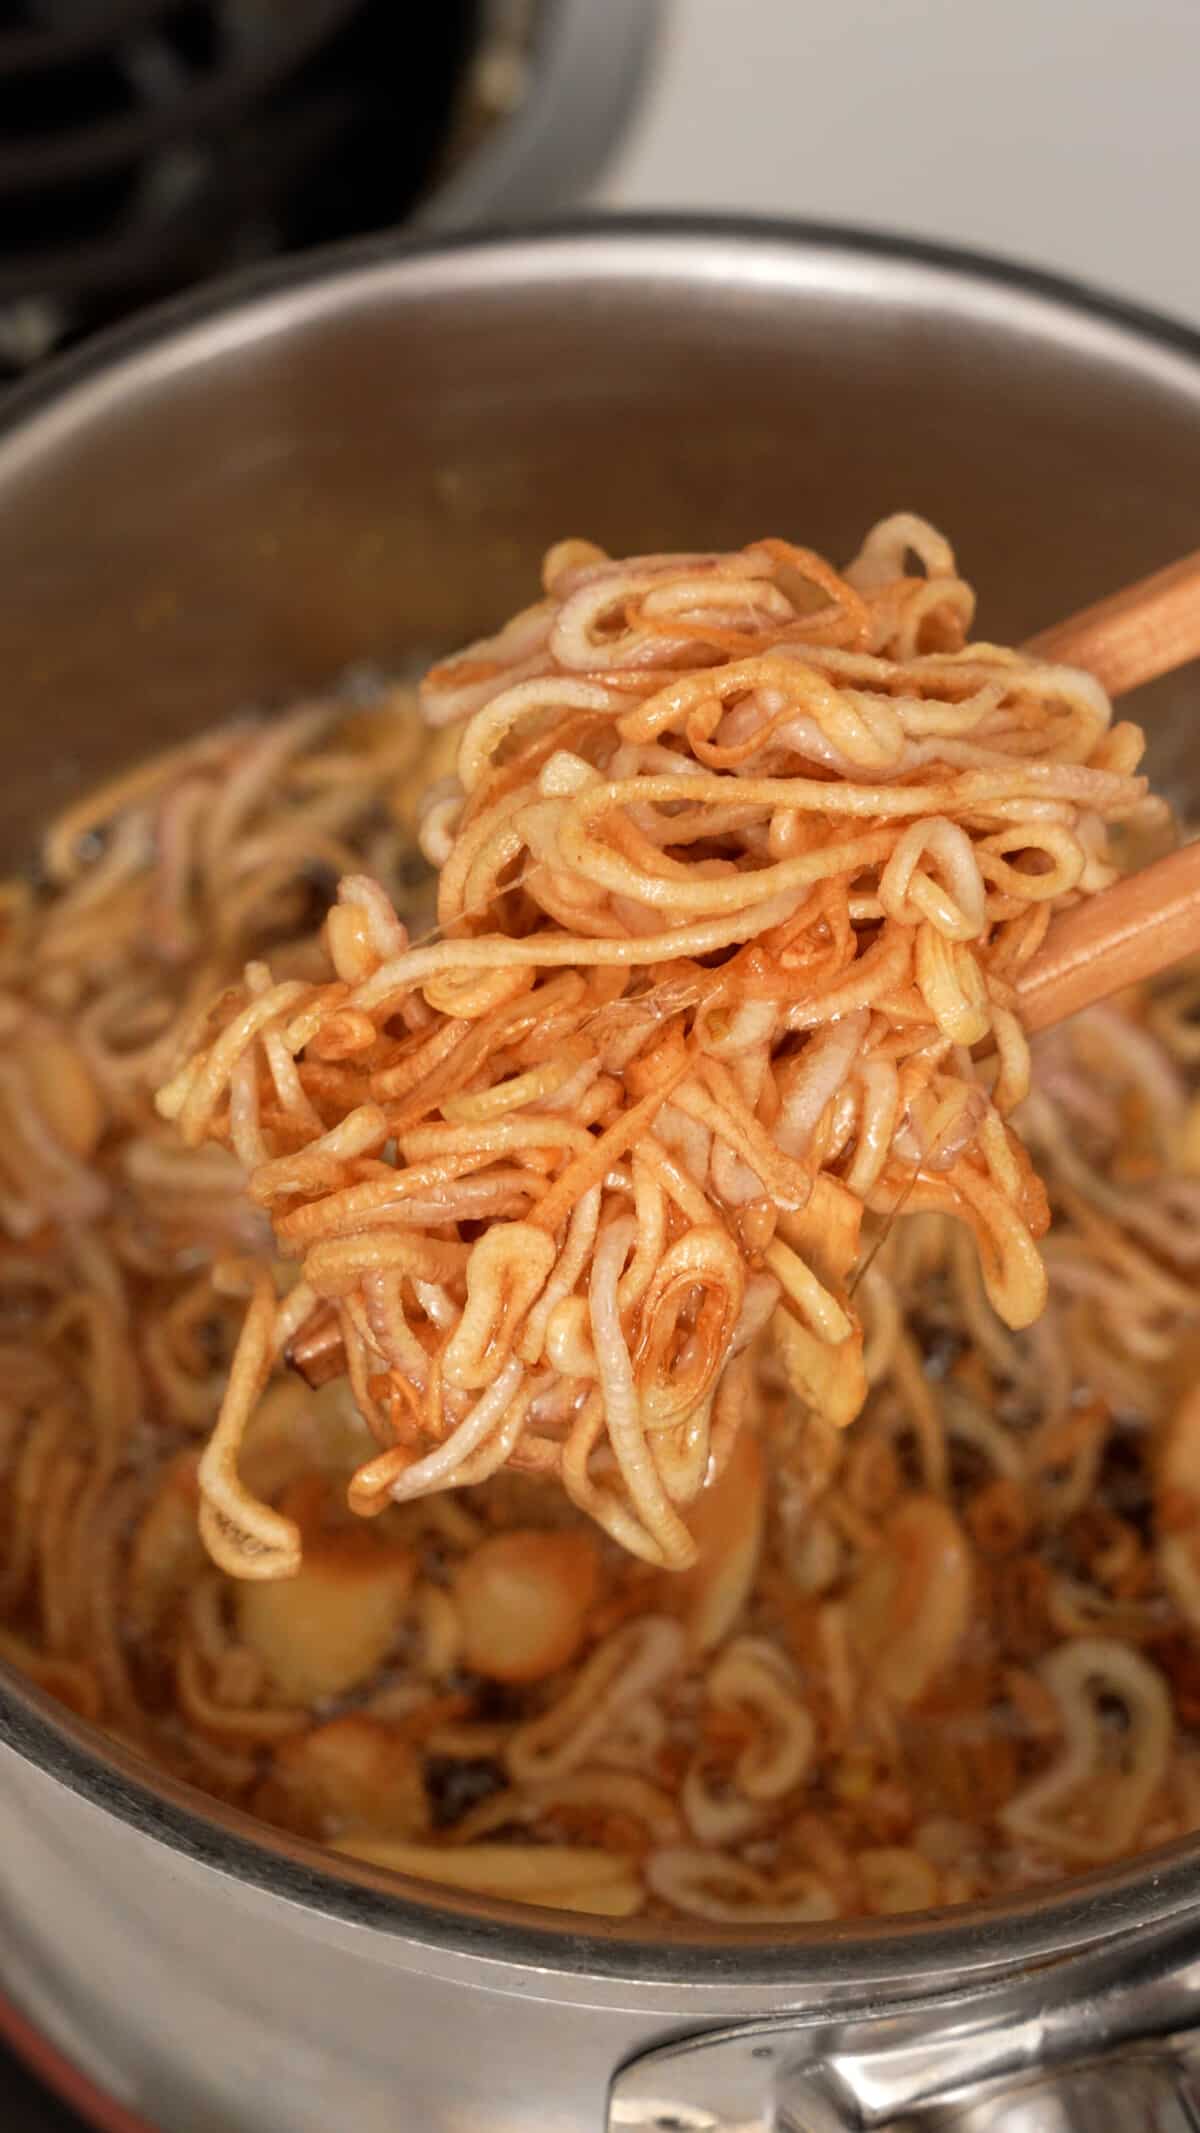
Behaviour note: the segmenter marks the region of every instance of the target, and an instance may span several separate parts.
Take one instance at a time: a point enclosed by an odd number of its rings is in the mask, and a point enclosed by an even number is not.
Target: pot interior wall
[[[324,685],[350,662],[404,660],[457,643],[532,596],[540,550],[563,533],[586,534],[620,550],[736,542],[770,530],[848,555],[872,518],[904,505],[948,529],[967,572],[983,587],[982,634],[1015,637],[1200,541],[1200,363],[1020,289],[878,254],[695,235],[568,238],[356,268],[199,323],[123,359],[0,441],[0,671],[4,676],[5,779],[0,796],[0,849],[24,849],[38,820],[86,781],[237,709]],[[1151,709],[1159,737],[1188,692],[1177,682]],[[1183,750],[1160,745],[1158,770],[1177,775]]]

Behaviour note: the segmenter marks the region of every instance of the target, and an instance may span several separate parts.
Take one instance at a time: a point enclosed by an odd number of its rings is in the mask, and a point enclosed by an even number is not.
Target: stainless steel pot
[[[947,525],[986,594],[985,629],[1014,637],[1200,541],[1200,339],[1033,277],[912,247],[813,231],[657,223],[417,250],[358,249],[186,304],[76,360],[12,405],[0,444],[0,668],[7,696],[0,838],[17,852],[40,816],[83,782],[238,706],[301,691],[365,656],[385,660],[460,639],[524,597],[542,544],[572,530],[623,548],[742,540],[761,530],[795,531],[841,553],[879,511],[909,504]],[[773,1934],[610,1926],[440,1895],[280,1839],[168,1782],[12,1680],[0,1686],[0,1982],[22,2009],[112,2092],[170,2133],[600,2133],[937,2128],[984,2133],[1177,2133],[1193,2125],[1191,2029],[1200,2017],[1200,1856],[1187,1847],[1048,1893],[940,1918]],[[1198,786],[1186,680],[1147,701],[1160,777]]]

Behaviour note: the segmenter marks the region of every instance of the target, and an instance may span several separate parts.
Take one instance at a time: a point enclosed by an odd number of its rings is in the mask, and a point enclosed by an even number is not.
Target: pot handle
[[[763,2062],[778,2049],[726,2036],[689,2051],[686,2071],[678,2050],[637,2062],[618,2077],[610,2104],[608,2133],[1027,2133],[1197,2133],[1200,2128],[1200,2081],[1175,2054],[1122,2055],[1000,2085],[986,2080],[952,2097],[928,2095],[914,2106],[897,2096],[854,2094],[839,2069],[811,2065],[779,2080]],[[719,2052],[725,2064],[705,2059]],[[739,2079],[735,2059],[743,2060]]]
[[[1046,2081],[1038,2079],[937,2112],[937,2133],[1195,2133],[1200,2121],[1190,2101],[1184,2067],[1169,2057],[1133,2058],[1113,2064],[1098,2062],[1069,2070]]]
[[[1200,1948],[1186,1922],[1157,1934],[1125,1934],[1098,1951],[1037,1967],[1016,1980],[904,2004],[890,2013],[831,2015],[828,2006],[687,2036],[637,2058],[619,2072],[609,2093],[608,2133],[1200,2133]]]

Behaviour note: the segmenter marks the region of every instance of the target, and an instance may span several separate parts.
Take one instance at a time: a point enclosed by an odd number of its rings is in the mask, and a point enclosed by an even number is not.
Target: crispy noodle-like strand
[[[583,543],[552,551],[540,604],[426,678],[422,706],[457,758],[426,814],[426,854],[440,870],[436,932],[414,944],[370,874],[347,869],[326,929],[327,969],[308,981],[252,962],[157,1100],[191,1145],[212,1138],[239,1158],[284,1254],[300,1254],[313,1311],[289,1344],[298,1365],[347,1370],[380,1448],[350,1492],[360,1510],[463,1484],[507,1461],[549,1477],[639,1557],[680,1570],[695,1561],[687,1510],[715,1473],[711,1413],[753,1279],[757,1328],[769,1318],[788,1381],[802,1401],[840,1429],[858,1414],[868,1391],[850,1260],[820,1273],[821,1229],[787,1230],[825,1180],[869,1217],[940,1208],[975,1235],[989,1302],[1010,1327],[1029,1325],[1045,1303],[1045,1200],[1005,1120],[1028,1086],[1027,1051],[1012,1006],[1014,977],[1041,937],[1042,914],[1111,879],[1107,826],[1151,818],[1131,728],[1112,735],[1107,702],[1091,678],[965,639],[974,604],[942,536],[906,516],[876,527],[848,571],[774,538],[733,553],[610,560]],[[292,1565],[282,1542],[258,1563]]]

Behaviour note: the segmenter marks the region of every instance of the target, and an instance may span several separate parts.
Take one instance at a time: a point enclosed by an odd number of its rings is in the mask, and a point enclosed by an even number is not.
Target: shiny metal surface
[[[1133,2057],[1116,2067],[1101,2063],[1072,2071],[1052,2087],[1037,2079],[997,2097],[950,2106],[936,2117],[937,2133],[1194,2133],[1200,2122],[1184,2073],[1170,2059]],[[906,2133],[899,2121],[894,2133]]]
[[[564,202],[578,200],[603,169],[636,112],[660,29],[664,0],[541,0],[488,0],[482,10],[483,66],[489,66],[497,50],[505,64],[512,41],[510,25],[534,15],[528,87],[514,115],[500,121],[460,168],[443,177],[428,204],[413,217],[417,228],[444,231],[542,218],[559,211]]]
[[[749,2022],[688,2038],[636,2059],[616,2076],[610,2098],[608,2133],[926,2133],[1188,2133],[1200,2123],[1200,1956],[1194,1924],[1188,1921],[1012,1979],[923,1999],[909,2007],[833,2016],[806,2008],[798,2018]]]
[[[625,548],[795,531],[843,554],[877,513],[906,503],[944,522],[985,592],[984,633],[1018,636],[1200,541],[1200,343],[1190,335],[977,263],[826,233],[652,224],[399,252],[378,245],[264,277],[235,300],[203,298],[72,363],[12,404],[0,440],[0,656],[9,744],[0,796],[0,844],[20,853],[38,820],[83,782],[230,711],[320,686],[352,660],[395,661],[464,638],[526,597],[542,545],[567,529]],[[760,2018],[872,2017],[1030,1971],[1034,2001],[1071,2009],[1067,1955],[1108,1945],[1136,1972],[1142,1939],[1200,1916],[1200,1864],[1190,1851],[956,1918],[772,1934],[597,1925],[438,1896],[282,1841],[164,1781],[14,1684],[0,1683],[0,1983],[107,2086],[171,2133],[316,2133],[332,2124],[456,2133],[598,2133],[613,2069],[683,2033]],[[1155,768],[1180,787],[1190,774],[1186,677],[1155,692]]]

